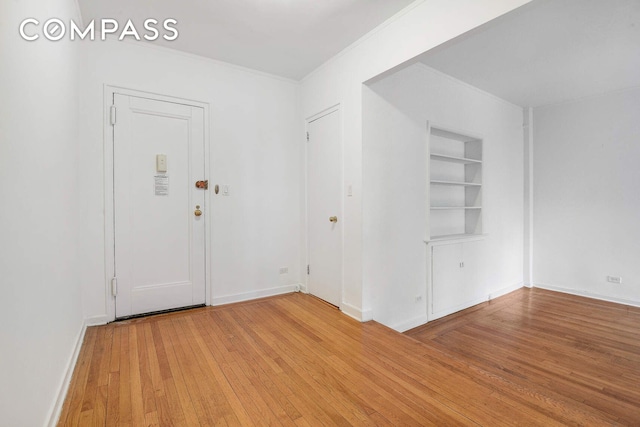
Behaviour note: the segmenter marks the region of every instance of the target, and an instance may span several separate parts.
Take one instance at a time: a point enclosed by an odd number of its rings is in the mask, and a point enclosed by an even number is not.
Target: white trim
[[[515,291],[523,287],[523,283],[520,282],[513,285],[508,286],[489,293],[483,296],[461,304],[449,309],[429,314],[429,322],[458,312],[482,303],[487,302]]]
[[[420,316],[395,324],[389,327],[396,331],[402,333],[409,330],[427,323],[428,319],[426,315],[420,315]]]
[[[534,282],[533,287],[558,292],[599,300],[604,301],[626,305],[636,307],[640,307],[640,301],[634,300],[630,300],[598,294],[587,291],[567,288],[546,284],[535,283]]]
[[[205,180],[210,178],[211,153],[210,128],[212,120],[212,110],[209,103],[182,97],[137,90],[114,85],[103,84],[103,127],[104,173],[104,196],[105,286],[105,309],[106,315],[93,318],[99,324],[114,321],[116,317],[115,302],[115,297],[111,295],[111,281],[114,270],[114,254],[113,169],[113,135],[114,129],[110,122],[110,110],[114,94],[133,96],[201,108],[204,110],[204,136]],[[210,258],[212,235],[212,220],[211,198],[210,191],[205,191],[205,206],[208,213],[205,217],[205,304],[212,305],[211,264]]]
[[[48,421],[46,425],[51,427],[55,427],[59,420],[64,402],[67,394],[72,377],[82,346],[86,332],[87,326],[87,322],[83,321],[79,332],[76,338],[73,351],[67,363],[64,374],[58,387],[57,397],[52,407],[49,412]]]
[[[110,117],[111,105],[113,105],[113,98],[116,88],[108,85],[104,85],[103,90],[103,167],[104,179],[103,183],[104,187],[104,229],[105,285],[104,290],[105,312],[109,322],[115,320],[115,298],[111,293],[111,281],[114,275],[115,256],[114,249],[114,214],[113,209],[114,205],[113,190],[114,192],[113,155],[113,136],[114,132]]]
[[[87,327],[92,326],[97,326],[104,325],[110,322],[109,317],[109,316],[105,314],[103,315],[98,315],[87,318],[84,321]]]
[[[179,104],[189,106],[203,108],[207,113],[210,108],[210,103],[202,101],[171,94],[163,94],[150,91],[133,89],[116,85],[104,84],[105,92],[110,94],[114,93],[148,99]]]
[[[213,234],[213,220],[214,210],[212,197],[213,185],[212,167],[213,163],[212,152],[211,129],[214,119],[214,115],[213,108],[209,108],[208,102],[204,111],[205,128],[204,133],[205,146],[204,149],[204,158],[206,159],[204,167],[204,178],[210,182],[210,186],[208,190],[204,192],[204,205],[206,210],[205,217],[205,304],[209,306],[212,305],[213,293],[211,260],[213,252],[212,250]]]
[[[524,286],[523,282],[520,282],[513,285],[505,287],[493,292],[489,293],[487,299],[489,301],[500,297],[508,294],[522,288]]]
[[[306,118],[306,122],[308,126],[308,124],[313,122],[334,112],[339,110],[340,108],[340,103],[336,104],[331,106],[325,109]]]
[[[452,308],[448,308],[445,310],[434,312],[429,316],[429,321],[431,321],[450,315],[485,302],[489,301],[489,295],[485,295],[481,297],[479,297],[461,304],[457,305]]]
[[[356,320],[360,322],[365,322],[373,320],[373,313],[371,309],[361,310],[361,309],[343,301],[341,305],[340,309],[343,313]]]
[[[291,284],[293,285],[288,285],[248,292],[212,298],[211,306],[216,306],[228,304],[253,300],[255,299],[286,294],[296,292],[296,287],[304,287],[300,284]]]
[[[480,241],[485,239],[489,235],[486,233],[479,234],[469,235],[451,238],[441,238],[437,239],[425,240],[423,241],[428,245],[435,246],[460,243],[467,242]]]

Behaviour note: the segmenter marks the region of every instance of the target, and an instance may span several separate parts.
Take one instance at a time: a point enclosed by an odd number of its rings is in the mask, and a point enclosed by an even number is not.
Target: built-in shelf
[[[461,157],[457,157],[439,154],[435,154],[431,153],[430,158],[433,160],[445,161],[454,163],[467,164],[479,164],[483,162],[480,160],[473,159]]]
[[[479,292],[483,279],[479,273],[481,267],[483,246],[480,241],[485,239],[482,226],[483,212],[483,140],[479,137],[440,128],[428,124],[428,140],[426,158],[427,163],[426,190],[429,209],[425,209],[428,233],[425,239],[427,246],[429,273],[427,278],[428,314],[430,320],[446,315],[469,305],[469,296]]]
[[[466,210],[481,209],[481,207],[473,206],[432,206],[431,209],[434,210],[445,210],[462,209]]]
[[[437,240],[462,239],[472,236],[481,236],[483,231],[482,225],[483,163],[483,138],[436,127],[428,124],[428,153],[426,157],[428,163],[427,186],[429,205],[427,213],[428,232],[427,241]]]
[[[438,242],[458,240],[482,239],[486,236],[483,234],[453,234],[449,235],[443,235],[431,236],[430,240],[426,241],[427,243],[434,242]]]
[[[435,180],[431,180],[430,183],[432,184],[443,185],[447,185],[468,186],[474,186],[479,187],[483,184],[471,182],[461,182],[451,181]]]

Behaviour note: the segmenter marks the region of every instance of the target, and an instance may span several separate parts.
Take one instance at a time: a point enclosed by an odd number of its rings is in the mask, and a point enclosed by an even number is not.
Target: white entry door
[[[307,189],[308,207],[308,263],[308,289],[311,294],[339,307],[342,301],[342,232],[343,228],[342,207],[342,147],[340,127],[340,115],[337,109],[308,123],[307,163],[308,167]]]
[[[113,150],[115,273],[117,282],[116,305],[116,317],[121,318],[133,315],[202,304],[205,304],[205,190],[195,186],[196,181],[204,180],[205,167],[204,110],[199,107],[114,93],[115,116]]]

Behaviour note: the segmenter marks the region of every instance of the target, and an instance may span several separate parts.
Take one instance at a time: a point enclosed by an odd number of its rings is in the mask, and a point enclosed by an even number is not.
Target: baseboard
[[[90,326],[97,326],[104,325],[108,323],[113,320],[108,317],[106,314],[104,315],[93,316],[85,319],[85,323],[87,327]]]
[[[426,315],[422,315],[400,323],[398,323],[390,326],[390,328],[402,333],[409,330],[427,323],[428,319]]]
[[[547,284],[535,283],[533,287],[569,294],[599,300],[621,304],[636,307],[640,307],[640,301],[623,299],[594,293],[588,291],[584,291],[556,286]]]
[[[487,295],[482,297],[467,301],[467,302],[454,306],[442,311],[434,312],[429,315],[429,321],[437,320],[441,318],[458,312],[474,306],[489,301],[489,295]]]
[[[351,317],[360,322],[364,322],[369,321],[373,319],[373,315],[372,310],[363,310],[350,304],[343,302],[340,308],[343,313]]]
[[[83,321],[80,331],[76,338],[74,349],[69,360],[68,360],[64,375],[58,389],[56,401],[50,411],[48,419],[47,426],[52,427],[56,426],[60,417],[62,409],[69,387],[71,380],[80,352],[84,339],[87,327],[87,322]]]
[[[294,284],[255,291],[212,298],[212,306],[224,305],[225,304],[240,302],[261,298],[296,292],[298,288],[302,288],[302,284]]]
[[[517,290],[522,288],[524,286],[523,282],[519,282],[519,283],[509,286],[490,293],[487,298],[489,301],[496,298],[500,297]]]
[[[466,309],[474,306],[491,300],[507,294],[517,290],[523,287],[523,283],[519,281],[519,283],[505,287],[490,293],[485,296],[469,301],[465,303],[446,310],[431,314],[429,321],[435,320]]]

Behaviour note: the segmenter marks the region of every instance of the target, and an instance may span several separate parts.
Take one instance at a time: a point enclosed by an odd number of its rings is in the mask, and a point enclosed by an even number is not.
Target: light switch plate
[[[156,171],[159,172],[167,172],[167,158],[166,154],[157,154],[156,157]]]

